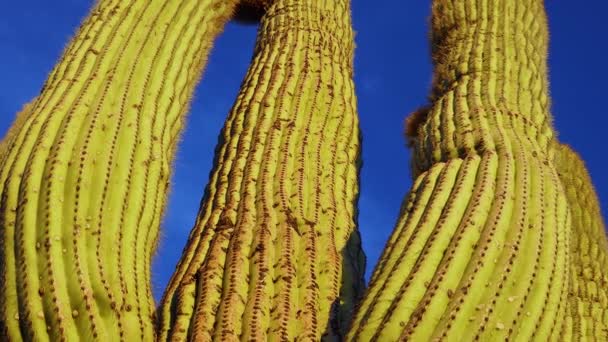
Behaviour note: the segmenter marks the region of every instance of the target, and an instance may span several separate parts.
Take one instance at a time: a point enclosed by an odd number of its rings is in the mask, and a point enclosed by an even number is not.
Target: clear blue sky
[[[402,127],[404,117],[425,101],[431,78],[428,38],[429,1],[377,0],[353,0],[353,12],[357,43],[355,78],[363,140],[363,165],[362,169],[359,224],[368,261],[367,274],[371,272],[392,229],[402,200],[411,184],[409,169],[409,151],[405,148]],[[554,118],[561,140],[573,146],[585,159],[597,189],[604,214],[608,211],[608,179],[605,175],[608,119],[605,100],[608,95],[608,65],[604,62],[608,51],[606,45],[608,3],[602,0],[583,1],[547,1],[551,36],[549,59]],[[162,241],[154,262],[153,277],[155,296],[159,297],[172,272],[192,226],[210,170],[218,134],[235,97],[250,60],[256,32],[256,26],[244,26],[230,23],[216,44],[202,81],[196,90],[188,121],[178,153],[172,179],[173,187],[162,227]],[[91,6],[92,0],[23,0],[3,2],[0,18],[0,136],[4,135],[21,106],[35,96],[76,28]]]

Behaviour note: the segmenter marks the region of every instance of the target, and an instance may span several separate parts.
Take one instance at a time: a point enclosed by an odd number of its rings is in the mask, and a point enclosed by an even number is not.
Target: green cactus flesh
[[[6,154],[8,150],[8,146],[12,145],[15,138],[16,133],[21,129],[24,123],[30,112],[31,105],[35,101],[31,101],[24,106],[21,111],[17,114],[13,123],[9,130],[4,137],[0,142],[0,161],[4,159]]]
[[[369,286],[355,316],[348,339],[361,341],[422,340],[434,339],[457,340],[538,340],[557,339],[566,314],[569,225],[567,201],[553,161],[551,146],[553,136],[547,91],[546,66],[547,32],[543,1],[490,0],[474,1],[434,0],[432,8],[432,39],[435,76],[430,108],[419,112],[410,121],[414,153],[413,168],[417,179],[403,206],[395,229],[374,272]]]
[[[159,340],[211,340],[222,341],[245,340],[339,339],[362,285],[364,260],[355,223],[355,204],[358,188],[359,133],[352,79],[353,45],[349,1],[277,0],[267,7],[261,22],[253,60],[235,104],[225,124],[214,170],[199,215],[181,259],[166,291],[160,310]]]
[[[0,335],[11,340],[149,340],[154,338],[154,303],[150,287],[150,261],[157,237],[160,218],[167,188],[170,162],[190,96],[199,77],[213,38],[232,14],[234,2],[219,0],[182,1],[130,1],[102,0],[97,3],[69,45],[38,96],[19,117],[0,146],[0,237],[2,244],[0,263],[2,278],[0,293]]]
[[[565,145],[560,145],[557,149],[555,156],[555,164],[558,171],[567,196],[571,215],[571,220],[569,288],[567,306],[567,316],[563,326],[562,339],[569,341],[589,340],[594,341],[608,341],[608,243],[606,239],[605,226],[601,215],[598,201],[590,178],[582,160],[572,149]]]
[[[410,116],[407,129],[413,149],[414,184],[401,209],[400,216],[345,337],[362,286],[364,259],[356,226],[356,199],[358,194],[359,132],[352,78],[353,44],[349,0],[186,0],[137,1],[100,0],[77,32],[38,96],[21,111],[0,145],[0,336],[4,340],[154,340],[265,340],[491,340],[608,340],[608,244],[597,198],[585,166],[575,152],[557,142],[551,122],[547,84],[547,28],[543,0],[434,0],[432,7],[432,55],[435,67],[431,105]],[[156,243],[169,180],[170,165],[192,91],[202,71],[213,40],[237,7],[262,17],[252,64],[223,130],[210,183],[184,252],[160,305],[157,326],[150,284],[150,263]]]

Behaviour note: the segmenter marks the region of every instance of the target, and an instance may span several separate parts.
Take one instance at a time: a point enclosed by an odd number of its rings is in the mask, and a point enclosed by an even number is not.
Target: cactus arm
[[[150,287],[150,259],[157,239],[160,217],[168,184],[169,164],[190,96],[199,77],[213,39],[232,14],[234,2],[215,0],[191,1],[124,1],[102,0],[97,3],[72,40],[35,101],[29,107],[30,114],[16,122],[3,144],[0,168],[1,199],[0,206],[0,234],[3,246],[0,261],[2,278],[0,300],[1,335],[12,340],[151,340],[154,336],[154,305]]]
[[[555,159],[555,164],[564,187],[569,204],[572,220],[570,256],[570,271],[567,315],[562,336],[563,340],[593,340],[597,341],[608,340],[608,242],[598,200],[590,178],[583,161],[571,148],[566,145],[561,144],[556,148]]]
[[[343,322],[350,313],[362,284],[363,268],[359,237],[355,227],[359,141],[358,121],[352,80],[353,34],[351,27],[349,1],[277,0],[267,6],[261,21],[254,58],[223,131],[214,169],[199,215],[181,259],[162,300],[160,311],[159,340],[279,340],[337,338],[342,332]]]
[[[434,0],[432,9],[432,38],[435,75],[430,108],[419,111],[409,120],[413,151],[414,187],[406,200],[396,227],[385,249],[347,335],[347,340],[447,340],[546,339],[561,326],[566,313],[568,242],[569,217],[566,199],[554,165],[550,144],[554,140],[546,85],[546,20],[542,1],[456,1]]]

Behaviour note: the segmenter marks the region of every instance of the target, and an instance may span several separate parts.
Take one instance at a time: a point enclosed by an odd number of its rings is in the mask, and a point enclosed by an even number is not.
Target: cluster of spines
[[[13,123],[3,138],[0,142],[0,162],[4,159],[8,149],[8,146],[12,145],[13,142],[17,134],[23,125],[26,119],[30,113],[30,109],[32,104],[34,100],[24,105],[20,112],[18,112]]]
[[[276,0],[266,7],[261,22],[254,57],[236,102],[226,122],[216,164],[207,191],[207,195],[176,271],[165,293],[160,309],[159,338],[163,340],[311,340],[340,338],[361,289],[364,261],[356,226],[355,208],[358,185],[359,132],[352,78],[353,37],[348,1]]]
[[[213,38],[233,13],[234,1],[209,0],[192,2],[170,0],[150,2],[103,0],[95,6],[49,77],[40,94],[19,116],[0,147],[0,238],[3,246],[0,261],[2,277],[0,300],[1,336],[13,340],[148,340],[154,338],[154,303],[150,288],[150,262],[155,245],[168,183],[169,164],[190,96],[199,77]]]
[[[608,340],[608,242],[599,204],[591,180],[583,162],[577,154],[569,146],[558,144],[555,150],[555,163],[567,197],[571,215],[570,246],[569,284],[567,306],[567,317],[563,324],[562,339],[571,341],[590,340],[599,341]]]
[[[542,1],[454,1],[434,0],[433,5],[433,58],[436,65],[431,107],[419,111],[409,122],[408,130],[414,151],[413,167],[416,181],[402,209],[401,215],[356,314],[347,338],[351,340],[435,340],[556,339],[566,314],[569,223],[567,203],[549,148],[553,140],[546,89],[546,21]]]

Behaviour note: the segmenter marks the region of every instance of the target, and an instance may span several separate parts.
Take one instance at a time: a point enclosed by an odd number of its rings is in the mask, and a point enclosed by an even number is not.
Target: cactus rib
[[[359,133],[352,79],[353,35],[351,27],[349,1],[275,0],[266,5],[260,26],[253,60],[235,104],[225,124],[214,170],[195,225],[181,259],[161,303],[159,340],[231,340],[300,339],[339,338],[362,286],[363,256],[356,227],[355,204],[358,188]]]
[[[563,326],[563,330],[556,330],[562,333],[561,339],[574,341],[587,340],[608,340],[608,241],[606,237],[605,225],[602,218],[597,197],[588,173],[583,162],[574,150],[566,145],[560,144],[556,146],[555,163],[569,203],[572,224],[570,246],[570,275],[567,305],[567,317]]]
[[[234,1],[207,0],[191,2],[172,0],[153,2],[102,0],[97,3],[81,26],[26,115],[20,114],[2,145],[0,160],[0,232],[3,248],[0,258],[3,291],[0,295],[0,334],[12,340],[148,340],[154,338],[154,305],[150,287],[150,260],[157,240],[160,218],[168,185],[169,165],[191,94],[199,77],[212,41],[234,10]]]
[[[546,69],[547,32],[543,1],[460,1],[434,0],[432,8],[432,38],[435,72],[430,106],[417,112],[408,120],[416,181],[356,314],[347,340],[442,340],[547,339],[560,327],[566,316],[567,275],[569,252],[569,215],[566,198],[553,161],[551,146],[554,140],[547,92]]]

